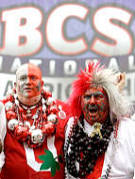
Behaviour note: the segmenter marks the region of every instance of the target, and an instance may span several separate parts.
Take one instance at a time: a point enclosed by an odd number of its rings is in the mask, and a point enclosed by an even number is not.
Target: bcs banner
[[[120,1],[112,0],[101,0],[103,1],[96,0],[92,1],[88,0],[80,0],[76,1],[62,0],[16,0],[12,1],[6,0],[0,0],[0,55],[27,56],[32,56],[48,58],[59,58],[64,59],[68,57],[85,58],[96,56],[107,56],[128,55],[134,52],[135,48],[134,44],[135,32],[135,11],[134,0],[118,0]]]

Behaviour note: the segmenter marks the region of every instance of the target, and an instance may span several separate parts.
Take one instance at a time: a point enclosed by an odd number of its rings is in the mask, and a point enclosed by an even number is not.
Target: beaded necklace
[[[5,101],[6,117],[8,122],[7,124],[9,132],[20,142],[25,142],[27,143],[29,147],[34,148],[41,146],[47,136],[52,135],[55,133],[57,120],[62,119],[66,117],[66,115],[62,109],[62,107],[57,105],[56,101],[53,99],[51,93],[44,91],[43,91],[41,95],[41,100],[35,105],[31,106],[27,106],[19,102],[16,92],[15,94],[9,96]]]
[[[70,174],[74,177],[77,178],[77,177],[82,178],[86,178],[86,176],[92,172],[95,165],[96,161],[100,155],[102,155],[106,150],[108,146],[110,140],[110,136],[113,130],[113,125],[110,120],[110,117],[108,117],[106,121],[101,125],[100,133],[94,133],[96,134],[92,136],[88,136],[88,135],[85,131],[83,125],[84,127],[84,122],[83,120],[84,116],[82,115],[79,120],[80,121],[80,125],[78,122],[74,124],[70,134],[68,138],[67,143],[65,149],[65,153],[67,172]],[[102,138],[101,136],[102,134]]]

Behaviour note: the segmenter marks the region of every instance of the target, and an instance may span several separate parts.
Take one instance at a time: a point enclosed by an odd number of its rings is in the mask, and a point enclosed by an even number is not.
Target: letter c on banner
[[[64,25],[68,18],[74,17],[80,19],[80,20],[84,20],[87,16],[88,12],[88,8],[82,5],[78,4],[64,4],[62,5],[57,7],[51,12],[49,16],[46,24],[46,28],[45,33],[48,46],[54,51],[59,54],[66,55],[76,55],[80,53],[85,52],[87,49],[87,43],[86,45],[85,40],[82,35],[81,37],[75,40],[68,40],[64,35]]]
[[[94,15],[93,20],[94,29],[102,36],[102,38],[96,37],[95,37],[91,46],[91,50],[95,52],[97,54],[104,56],[109,56],[122,55],[129,54],[132,52],[133,48],[133,39],[132,35],[127,29],[122,26],[118,25],[119,23],[117,22],[121,22],[124,24],[128,26],[129,25],[133,14],[129,11],[118,7],[108,6],[104,6],[104,7],[97,9],[97,10]],[[107,39],[113,42],[107,42],[106,39]],[[104,40],[101,39],[103,39],[104,37]]]

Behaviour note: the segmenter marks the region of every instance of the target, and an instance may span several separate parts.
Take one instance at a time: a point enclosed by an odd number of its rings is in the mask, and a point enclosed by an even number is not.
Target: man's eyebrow
[[[98,92],[94,92],[86,94],[85,95],[89,96],[93,94],[105,95],[102,93],[104,92],[96,91]]]
[[[36,76],[37,78],[38,74],[33,73],[35,74],[31,73],[29,73],[28,76]]]
[[[97,91],[97,92],[94,93],[98,94],[103,95],[103,92]]]
[[[28,76],[25,74],[21,74],[20,73],[19,78],[26,77]]]

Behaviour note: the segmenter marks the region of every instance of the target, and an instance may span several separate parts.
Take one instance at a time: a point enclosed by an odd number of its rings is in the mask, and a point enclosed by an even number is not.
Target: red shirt
[[[38,147],[35,149],[30,148],[26,145],[19,143],[9,131],[7,129],[7,133],[4,142],[5,163],[2,169],[1,174],[1,179],[64,179],[64,157],[63,148],[64,144],[65,132],[66,119],[59,119],[59,120],[56,127],[56,133],[54,136],[48,137],[45,140],[42,146]],[[57,159],[60,158],[60,160]]]

